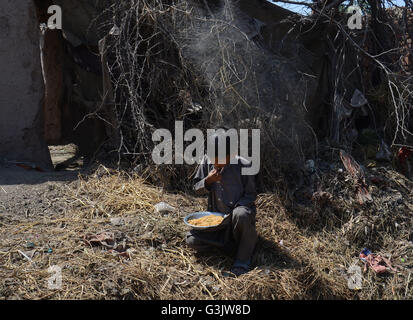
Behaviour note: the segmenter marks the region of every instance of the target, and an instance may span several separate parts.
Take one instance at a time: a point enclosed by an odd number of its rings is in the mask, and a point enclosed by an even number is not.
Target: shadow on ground
[[[291,256],[286,249],[281,248],[278,244],[273,241],[260,237],[259,238],[252,257],[251,267],[260,269],[263,268],[274,268],[279,270],[286,269],[298,269],[302,268],[302,264]],[[225,271],[230,269],[234,260],[233,257],[226,255],[218,249],[211,249],[213,250],[203,253],[199,253],[194,251],[194,255],[201,264],[221,270]]]
[[[83,170],[67,171],[59,171],[41,172],[34,170],[29,170],[17,167],[18,166],[5,166],[0,168],[0,186],[15,185],[30,185],[41,184],[47,182],[54,181],[69,182],[77,179],[78,175]]]

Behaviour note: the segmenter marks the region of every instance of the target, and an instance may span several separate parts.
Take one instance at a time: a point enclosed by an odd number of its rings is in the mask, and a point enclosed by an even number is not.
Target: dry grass
[[[1,278],[0,297],[8,299],[352,299],[411,299],[413,295],[410,271],[413,245],[403,240],[404,233],[384,233],[374,249],[382,253],[390,254],[393,262],[404,258],[404,268],[396,274],[378,276],[369,271],[364,276],[362,291],[353,291],[347,288],[346,270],[357,261],[358,253],[362,248],[359,242],[349,243],[346,236],[351,238],[356,231],[348,226],[352,218],[336,208],[340,205],[326,205],[320,212],[313,208],[313,215],[332,214],[343,223],[337,226],[322,225],[323,217],[318,222],[318,228],[312,227],[292,209],[286,211],[279,196],[272,194],[260,194],[257,203],[257,228],[260,238],[253,260],[254,269],[249,273],[238,278],[224,277],[222,273],[230,268],[232,260],[220,254],[200,256],[185,246],[185,234],[187,229],[182,220],[188,213],[204,209],[206,204],[205,200],[182,194],[172,194],[148,184],[138,176],[130,176],[101,167],[95,173],[87,178],[83,177],[67,185],[64,191],[69,210],[62,216],[50,219],[39,219],[34,222],[22,221],[1,230],[0,274]],[[101,246],[91,247],[82,240],[86,233],[98,233],[104,231],[113,231],[118,242],[127,244],[129,257],[124,257]],[[62,288],[58,290],[47,289],[49,274],[47,270],[52,264],[62,267]],[[25,245],[28,237],[38,235],[32,262],[27,261],[18,250],[27,252]],[[154,213],[153,205],[163,200],[178,209],[175,213],[167,214]],[[114,217],[122,217],[124,225],[114,227],[109,220]],[[405,194],[407,203],[413,199]],[[336,186],[337,190],[344,192],[340,186]],[[52,247],[52,254],[46,251]]]

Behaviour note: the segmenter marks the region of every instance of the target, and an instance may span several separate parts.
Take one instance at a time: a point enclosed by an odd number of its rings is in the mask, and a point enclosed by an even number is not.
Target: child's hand
[[[222,180],[222,176],[221,175],[218,171],[219,170],[213,169],[208,175],[206,179],[206,184],[209,185],[218,181],[220,181]]]

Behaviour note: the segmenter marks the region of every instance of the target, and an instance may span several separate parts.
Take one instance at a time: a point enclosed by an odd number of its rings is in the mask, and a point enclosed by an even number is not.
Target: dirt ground
[[[185,235],[188,230],[182,220],[188,213],[205,209],[206,199],[177,192],[171,193],[146,183],[140,176],[122,173],[102,166],[88,171],[73,163],[78,161],[73,150],[65,154],[64,150],[54,149],[60,158],[54,161],[60,170],[52,172],[39,172],[8,165],[0,168],[0,299],[413,299],[413,285],[411,273],[413,265],[413,243],[407,240],[411,229],[413,201],[413,182],[388,168],[380,167],[367,170],[368,189],[373,199],[372,204],[358,205],[350,176],[339,165],[317,173],[318,187],[331,195],[320,202],[305,200],[309,189],[304,187],[298,192],[304,200],[292,206],[286,206],[287,200],[276,194],[259,194],[257,201],[257,228],[259,239],[252,261],[252,272],[237,278],[226,277],[226,273],[232,265],[232,259],[218,252],[200,256],[185,246]],[[355,289],[349,287],[350,269],[355,267],[364,268],[358,257],[364,246],[388,258],[398,270],[379,276],[369,269],[362,273],[362,286]],[[62,283],[58,289],[50,287],[50,280],[54,273],[48,268],[57,266],[61,269]],[[154,205],[163,200],[177,209],[172,213],[155,213]],[[115,245],[97,241],[85,241],[100,235],[108,236]]]
[[[23,217],[35,219],[40,216],[49,216],[61,213],[65,210],[66,205],[62,202],[61,191],[61,186],[69,182],[77,179],[78,174],[82,172],[82,161],[76,157],[76,148],[72,145],[64,146],[50,147],[53,165],[62,168],[62,171],[42,172],[32,169],[27,169],[19,167],[12,163],[0,165],[0,218],[3,224],[9,220],[12,221],[20,221]]]

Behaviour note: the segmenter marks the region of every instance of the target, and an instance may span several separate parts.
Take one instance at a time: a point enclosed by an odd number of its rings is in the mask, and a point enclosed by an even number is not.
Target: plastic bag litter
[[[368,103],[367,99],[365,97],[362,92],[357,89],[355,89],[355,90],[352,97],[351,102],[351,106],[357,108],[357,107],[361,107]]]
[[[391,158],[392,154],[389,147],[388,146],[384,141],[385,140],[382,140],[380,145],[379,150],[376,154],[376,160],[385,161],[391,161]]]
[[[119,36],[121,32],[120,28],[117,26],[115,24],[109,32],[109,34],[115,36]]]
[[[310,159],[306,161],[304,167],[306,172],[310,174],[311,174],[315,173],[316,169],[315,168],[315,161],[311,159]]]
[[[177,209],[164,202],[161,202],[154,205],[155,211],[157,213],[173,212]]]
[[[115,218],[111,218],[110,221],[112,225],[117,226],[121,226],[125,224],[125,222],[122,218],[116,217]]]

